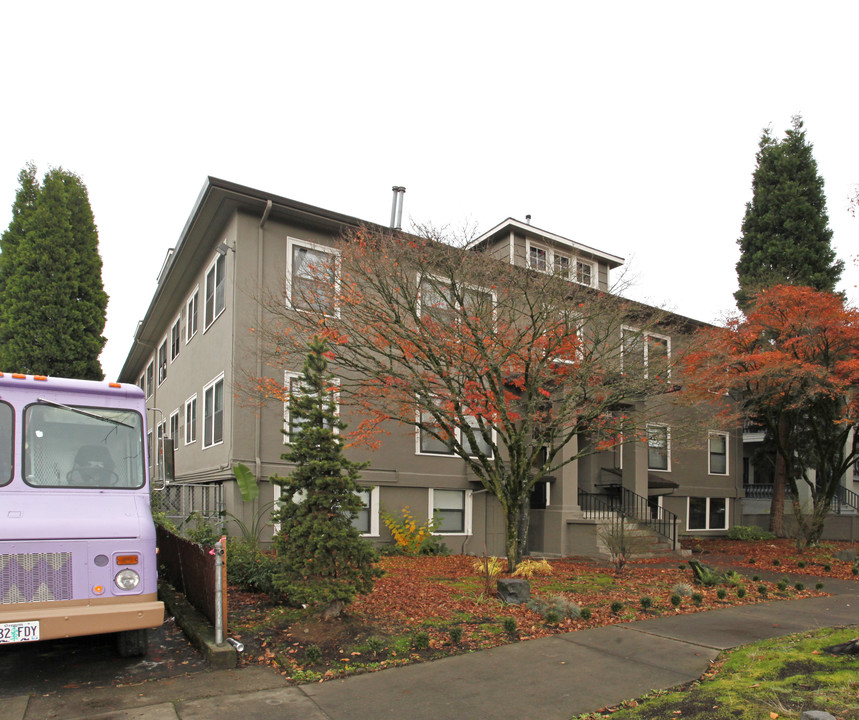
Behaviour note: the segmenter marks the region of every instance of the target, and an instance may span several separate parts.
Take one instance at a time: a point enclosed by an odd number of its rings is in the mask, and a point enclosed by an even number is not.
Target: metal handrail
[[[579,505],[582,510],[597,519],[610,520],[616,525],[624,518],[649,528],[669,541],[673,550],[677,550],[677,515],[663,507],[650,505],[648,499],[625,488],[620,488],[621,494],[619,498],[593,494],[579,489],[578,494]]]

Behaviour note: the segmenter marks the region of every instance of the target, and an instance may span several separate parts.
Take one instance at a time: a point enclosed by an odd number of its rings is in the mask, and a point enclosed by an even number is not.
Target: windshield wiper
[[[38,402],[47,404],[51,406],[66,410],[83,415],[87,417],[109,423],[126,427],[135,430],[135,426],[126,423],[116,419],[90,412],[42,398],[37,398]]]

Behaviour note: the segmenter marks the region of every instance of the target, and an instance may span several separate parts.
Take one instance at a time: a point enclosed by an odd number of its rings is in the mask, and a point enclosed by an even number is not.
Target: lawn
[[[531,577],[531,597],[544,602],[541,608],[502,604],[487,587],[482,576],[474,569],[474,556],[384,557],[380,563],[385,572],[372,593],[358,598],[340,620],[321,622],[306,610],[272,604],[267,597],[229,588],[229,633],[246,645],[242,663],[271,665],[296,683],[323,680],[461,653],[565,632],[669,614],[701,612],[725,606],[764,602],[770,599],[809,597],[825,593],[810,576],[855,579],[854,563],[835,559],[835,553],[849,545],[828,545],[799,554],[789,542],[706,540],[697,542],[693,555],[705,564],[734,566],[741,570],[741,578],[708,588],[693,584],[693,573],[682,558],[672,557],[631,563],[619,574],[611,564],[584,558],[552,560],[551,573]]]

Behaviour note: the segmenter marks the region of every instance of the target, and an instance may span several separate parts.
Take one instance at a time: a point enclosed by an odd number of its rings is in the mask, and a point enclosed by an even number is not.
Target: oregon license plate
[[[10,643],[34,641],[39,640],[40,629],[39,625],[39,621],[26,621],[22,622],[0,623],[0,644],[5,643]]]

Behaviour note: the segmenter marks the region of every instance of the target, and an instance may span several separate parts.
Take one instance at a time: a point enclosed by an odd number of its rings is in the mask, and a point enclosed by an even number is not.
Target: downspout
[[[273,206],[272,201],[268,199],[258,226],[258,251],[257,278],[258,286],[262,287],[264,265],[263,260],[264,236],[264,228]],[[261,297],[257,303],[256,334],[256,374],[258,378],[262,377],[263,367],[262,352],[263,348],[261,328],[263,319],[263,311]],[[258,482],[261,480],[261,432],[262,414],[260,410],[256,416],[255,437],[255,476]]]

